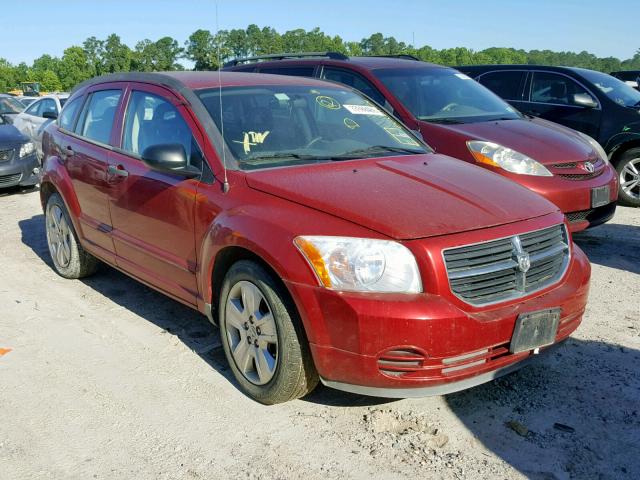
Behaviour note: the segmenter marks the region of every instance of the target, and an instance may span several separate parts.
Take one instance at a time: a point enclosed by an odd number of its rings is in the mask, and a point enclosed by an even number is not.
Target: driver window
[[[163,144],[181,144],[184,148],[187,156],[193,166],[200,166],[202,156],[189,127],[177,109],[169,102],[160,96],[140,91],[133,91],[127,109],[123,134],[122,149],[139,158],[147,147]]]
[[[40,116],[40,108],[41,108],[44,101],[45,100],[41,101],[37,101],[28,107],[25,112],[26,113],[30,115],[36,116]]]
[[[58,112],[56,104],[54,100],[49,98],[47,99],[42,100],[41,105],[42,105],[40,110],[38,114],[42,117],[42,115],[43,117],[45,112],[51,112],[57,114]]]
[[[559,74],[544,72],[535,72],[533,78],[531,90],[531,102],[554,104],[559,105],[575,105],[574,99],[574,95],[579,94],[586,94],[590,96],[586,90],[569,78]]]

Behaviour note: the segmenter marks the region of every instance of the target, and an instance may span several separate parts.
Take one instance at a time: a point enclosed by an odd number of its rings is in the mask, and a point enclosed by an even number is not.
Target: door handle
[[[109,165],[107,170],[109,174],[116,176],[123,177],[128,177],[129,173],[124,167],[120,165],[118,166],[113,165]]]
[[[67,159],[75,154],[75,153],[71,146],[69,145],[60,151],[60,157],[65,163]]]

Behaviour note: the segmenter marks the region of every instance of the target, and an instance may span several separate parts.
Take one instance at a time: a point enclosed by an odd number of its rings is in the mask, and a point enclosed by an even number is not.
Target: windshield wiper
[[[427,153],[423,150],[417,150],[409,148],[380,145],[374,145],[366,148],[354,150],[338,155],[330,156],[329,159],[335,161],[352,159],[361,158],[365,155],[387,152],[407,154],[420,154]]]
[[[326,160],[327,156],[318,156],[305,154],[301,154],[293,152],[284,152],[282,153],[254,156],[241,160],[242,163],[261,163],[272,160],[285,160],[289,159],[302,160]]]
[[[437,118],[421,117],[420,120],[426,121],[431,123],[442,124],[461,124],[465,122],[462,122],[462,121],[450,118]]]

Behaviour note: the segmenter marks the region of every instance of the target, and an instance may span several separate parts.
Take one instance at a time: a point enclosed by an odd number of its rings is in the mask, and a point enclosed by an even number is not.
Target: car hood
[[[0,146],[12,145],[11,146],[26,142],[28,140],[17,128],[12,125],[0,124]]]
[[[504,120],[473,123],[445,125],[438,125],[460,134],[465,140],[480,140],[494,142],[522,153],[545,165],[585,161],[598,159],[597,154],[589,143],[575,131],[566,127],[544,120],[535,118],[531,119],[526,118],[522,119]]]
[[[441,155],[432,154],[389,157],[352,161],[348,161],[248,172],[245,179],[251,188],[289,200],[344,219],[392,238],[406,240],[474,230],[518,221],[557,212],[557,207],[546,200],[521,186],[487,170]]]

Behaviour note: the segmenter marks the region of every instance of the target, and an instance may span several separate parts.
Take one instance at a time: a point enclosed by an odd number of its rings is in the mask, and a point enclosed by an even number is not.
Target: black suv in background
[[[631,86],[636,89],[640,90],[640,70],[630,70],[628,71],[623,71],[611,72],[611,75],[623,81]]]
[[[619,202],[640,208],[640,93],[622,81],[607,74],[582,68],[529,65],[483,65],[456,67],[496,93],[523,113],[556,122],[582,132],[594,138],[602,145],[618,173],[620,185]]]

